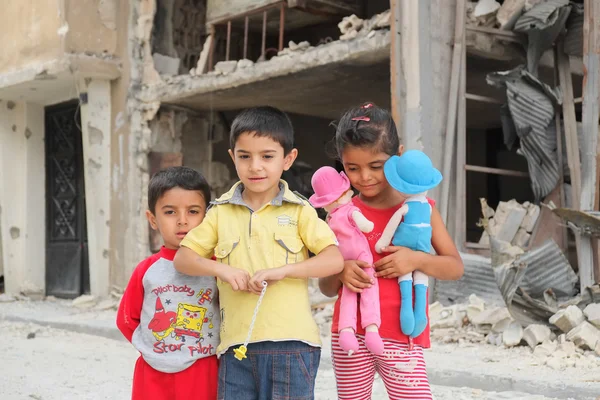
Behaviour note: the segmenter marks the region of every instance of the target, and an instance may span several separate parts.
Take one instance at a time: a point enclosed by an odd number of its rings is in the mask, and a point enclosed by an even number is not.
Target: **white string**
[[[267,282],[263,280],[262,284],[263,288],[256,304],[253,315],[250,325],[248,334],[246,339],[244,343],[244,347],[248,347],[247,346],[251,338],[252,333],[260,305],[264,296],[266,292],[267,286]]]

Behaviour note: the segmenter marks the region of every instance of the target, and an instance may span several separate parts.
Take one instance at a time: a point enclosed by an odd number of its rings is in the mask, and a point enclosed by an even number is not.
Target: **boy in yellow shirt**
[[[308,278],[326,277],[341,272],[344,263],[334,234],[306,200],[292,192],[281,178],[282,173],[291,167],[297,156],[292,125],[286,114],[274,107],[258,107],[242,111],[232,123],[230,135],[230,153],[240,180],[228,192],[212,203],[202,224],[190,231],[183,240],[174,261],[175,268],[182,273],[194,276],[217,276],[221,314],[221,341],[216,353],[220,357],[218,398],[229,400],[290,398],[314,399],[314,384],[320,360],[320,332],[312,317],[308,294]],[[240,361],[234,358],[234,348],[245,342],[263,281],[267,282],[268,286],[258,312],[245,358]],[[317,255],[309,259],[309,251]]]

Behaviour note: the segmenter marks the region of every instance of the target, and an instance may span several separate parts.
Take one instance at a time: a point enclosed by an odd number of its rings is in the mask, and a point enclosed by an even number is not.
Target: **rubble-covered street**
[[[127,342],[44,327],[32,324],[5,321],[0,323],[0,334],[11,342],[3,350],[3,358],[0,381],[0,397],[4,400],[21,400],[112,399],[127,399],[130,393],[131,376],[137,354]],[[440,400],[461,399],[521,399],[542,400],[551,398],[540,396],[530,396],[523,393],[509,392],[497,393],[468,388],[454,388],[434,385],[435,398]],[[320,369],[317,385],[316,398],[321,400],[336,399],[335,386],[332,368],[327,364]],[[386,398],[382,385],[379,381],[373,399]]]
[[[0,398],[9,400],[42,399],[128,399],[133,368],[137,355],[131,346],[122,338],[114,325],[116,299],[96,303],[93,298],[82,298],[75,302],[50,298],[44,301],[32,301],[25,298],[14,299],[2,294],[0,301],[0,335],[4,336],[3,358],[0,368]],[[473,304],[441,308],[437,304],[432,306],[433,339],[432,348],[426,352],[428,372],[436,400],[465,399],[497,400],[502,399],[549,400],[554,399],[596,399],[600,393],[600,358],[592,352],[558,344],[566,354],[554,350],[554,356],[541,357],[526,344],[507,348],[504,344],[490,344],[481,330],[489,327],[473,325],[464,318],[463,312],[473,312]],[[322,359],[317,381],[316,399],[336,399],[335,383],[328,346],[331,303],[321,306],[316,305],[325,299],[313,293],[315,316],[321,327],[324,345]],[[387,399],[381,380],[377,379],[373,399]],[[489,306],[490,313],[500,317],[504,314]],[[564,359],[564,363],[555,365],[547,359]]]

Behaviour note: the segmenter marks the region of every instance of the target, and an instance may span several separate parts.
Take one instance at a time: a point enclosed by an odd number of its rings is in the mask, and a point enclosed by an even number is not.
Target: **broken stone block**
[[[502,320],[507,318],[511,318],[509,313],[506,308],[494,307],[496,308],[487,309],[483,311],[474,317],[471,322],[476,328],[478,332],[485,333],[489,333],[492,329],[493,325]]]
[[[530,348],[534,349],[538,344],[542,343],[550,338],[551,332],[549,328],[544,325],[534,324],[529,326],[525,328],[523,335],[523,339],[527,342]]]
[[[240,59],[237,63],[237,68],[239,69],[243,69],[251,67],[254,65],[254,62],[248,59]]]
[[[492,332],[498,333],[502,333],[507,329],[508,329],[512,322],[514,322],[513,318],[509,316],[502,319],[493,324],[491,328]]]
[[[504,330],[502,334],[502,339],[503,343],[506,347],[510,347],[517,346],[521,341],[523,337],[524,331],[520,323],[512,320]]]
[[[391,10],[389,9],[384,12],[376,16],[376,19],[374,23],[374,27],[379,28],[384,28],[390,26]]]
[[[540,214],[540,207],[534,204],[530,204],[526,209],[527,209],[526,215],[520,227],[524,229],[528,232],[531,233],[534,229]]]
[[[96,303],[96,299],[94,296],[90,295],[81,295],[73,300],[72,302],[72,306],[75,307],[82,309],[85,309],[93,307]]]
[[[531,236],[523,227],[519,228],[516,234],[513,239],[511,244],[525,249],[527,246],[529,242]]]
[[[103,300],[96,305],[95,305],[93,309],[99,311],[111,310],[115,310],[119,307],[119,302],[113,299],[105,299],[107,300]]]
[[[485,306],[482,304],[469,304],[466,309],[467,317],[470,322],[478,315],[485,310]]]
[[[358,35],[358,31],[353,30],[355,31],[350,31],[347,33],[343,35],[341,35],[339,39],[342,41],[346,40],[350,40],[356,38]]]
[[[583,312],[586,317],[591,324],[600,329],[600,303],[594,303],[590,304],[585,308]]]
[[[307,49],[310,47],[310,43],[307,41],[303,41],[297,44],[293,41],[290,41],[288,44],[289,49],[292,51],[302,51]]]
[[[168,56],[158,53],[153,53],[152,57],[153,57],[154,66],[157,72],[162,75],[178,75],[179,73],[180,59]]]
[[[577,354],[576,347],[574,343],[569,341],[568,341],[558,344],[557,349],[557,350],[562,352],[568,357],[572,357],[576,355]]]
[[[340,33],[344,35],[352,31],[357,31],[361,29],[365,21],[358,17],[354,14],[350,15],[352,16],[347,16],[343,18],[341,22],[338,23],[338,28],[340,29]]]
[[[437,321],[431,321],[429,326],[433,329],[440,328],[457,328],[463,326],[463,320],[467,313],[462,311],[458,307],[458,305],[452,305],[454,306],[447,307],[441,310],[439,318]]]
[[[535,347],[533,354],[536,358],[544,359],[550,356],[556,351],[557,347],[557,343],[553,341],[545,341],[541,344]]]
[[[526,210],[517,202],[514,200],[507,202],[500,202],[494,218],[495,224],[498,226],[496,234],[494,235],[497,239],[511,243],[517,232],[526,214]]]
[[[518,19],[522,14],[525,4],[525,0],[504,0],[504,1],[500,8],[496,14],[496,18],[501,30],[511,30]]]
[[[490,325],[490,327],[497,322],[505,318],[510,317],[510,313],[506,307],[492,307],[494,308],[487,309],[475,317],[473,321],[470,321],[475,325]]]
[[[560,310],[548,320],[550,323],[556,326],[562,331],[566,333],[570,331],[574,328],[582,323],[585,319],[583,312],[576,306],[572,305],[564,309]]]
[[[584,349],[595,350],[600,342],[600,330],[599,330],[587,321],[585,321],[567,333],[567,339],[575,343],[579,347]]]
[[[502,6],[497,1],[493,0],[479,0],[476,5],[473,12],[473,16],[477,18],[480,17],[485,16],[496,13],[496,11]]]
[[[215,65],[214,70],[222,74],[228,74],[232,73],[236,70],[238,61],[232,60],[228,61],[221,61],[219,62]]]
[[[502,345],[503,341],[502,336],[502,334],[492,332],[486,336],[486,339],[487,343],[498,346]]]
[[[0,294],[0,303],[4,303],[13,302],[17,300],[16,297],[13,296],[5,293],[1,293],[3,294]]]

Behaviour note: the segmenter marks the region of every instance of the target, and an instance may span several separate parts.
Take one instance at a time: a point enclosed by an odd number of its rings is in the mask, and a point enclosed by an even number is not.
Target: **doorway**
[[[45,149],[46,183],[46,289],[47,295],[65,298],[74,298],[90,292],[88,247],[86,217],[83,155],[81,125],[78,102],[45,108]]]

